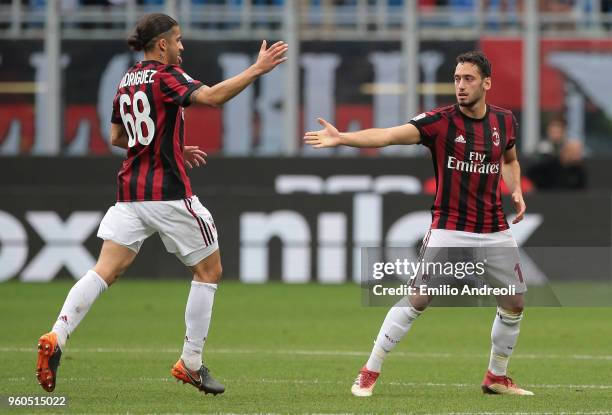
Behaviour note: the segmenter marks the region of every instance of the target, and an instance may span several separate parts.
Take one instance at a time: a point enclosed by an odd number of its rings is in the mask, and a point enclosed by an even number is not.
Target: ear
[[[492,84],[491,77],[486,77],[485,79],[484,77],[483,83],[484,89],[488,91],[491,88]]]
[[[167,40],[163,37],[162,36],[158,42],[158,46],[159,48],[162,52],[166,50],[167,46]]]

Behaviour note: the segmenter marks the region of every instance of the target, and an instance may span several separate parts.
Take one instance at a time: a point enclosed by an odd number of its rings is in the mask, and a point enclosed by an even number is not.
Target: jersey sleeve
[[[421,113],[408,122],[415,126],[419,130],[421,138],[420,144],[430,147],[433,143],[435,139],[438,134],[439,121],[442,117],[441,113],[432,111],[433,112],[429,112]]]
[[[123,122],[121,116],[120,112],[119,101],[120,93],[118,92],[115,97],[113,101],[113,105],[111,117],[111,123],[120,124]]]
[[[192,78],[177,65],[171,65],[158,72],[160,83],[160,88],[165,103],[174,103],[185,108],[191,104],[189,98],[194,91],[203,85],[203,83]]]
[[[516,144],[516,140],[518,135],[518,123],[514,115],[512,115],[511,129],[508,135],[508,140],[505,149],[508,150],[512,149]]]

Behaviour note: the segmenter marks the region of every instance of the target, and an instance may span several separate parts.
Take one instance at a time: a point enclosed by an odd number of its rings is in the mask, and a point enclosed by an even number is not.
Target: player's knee
[[[211,273],[197,273],[199,274],[194,274],[194,281],[205,283],[217,284],[220,280],[220,275],[218,275]]]
[[[511,303],[498,306],[498,309],[502,309],[511,314],[522,314],[524,308],[522,300],[518,300]]]
[[[222,267],[219,263],[218,265],[211,267],[205,268],[207,269],[197,270],[194,274],[194,280],[200,282],[208,283],[212,283],[216,284],[220,281],[222,273]]]
[[[107,284],[109,286],[116,282],[120,276],[124,274],[127,269],[130,263],[128,262],[121,264],[111,264],[113,265],[98,263],[94,268],[94,270]]]
[[[524,309],[522,305],[515,305],[517,306],[510,307],[508,311],[509,311],[515,314],[520,314],[522,315]]]
[[[429,296],[423,295],[413,295],[408,297],[409,304],[415,309],[420,312],[424,311],[427,307],[431,299],[430,300]]]
[[[522,295],[515,295],[513,296],[507,296],[498,298],[498,308],[503,309],[511,313],[518,314],[523,313],[524,303],[524,299]]]
[[[124,273],[125,269],[121,270],[116,270],[112,272],[105,274],[107,275],[102,277],[105,281],[109,287],[116,282],[119,278]]]
[[[211,269],[210,276],[211,282],[218,283],[220,282],[222,275],[222,268],[221,264],[216,265],[212,271]]]
[[[222,266],[220,263],[217,268],[217,281],[220,281],[222,276]]]
[[[105,282],[109,287],[117,280],[118,276],[108,271],[95,267],[93,268],[94,272],[96,272]]]
[[[523,317],[522,306],[519,310],[515,309],[509,310],[499,307],[497,309],[497,314],[500,319],[504,324],[513,326],[514,325],[518,325],[521,321]]]
[[[104,278],[104,279],[109,287],[115,283],[121,275],[115,275],[109,276],[108,278]]]

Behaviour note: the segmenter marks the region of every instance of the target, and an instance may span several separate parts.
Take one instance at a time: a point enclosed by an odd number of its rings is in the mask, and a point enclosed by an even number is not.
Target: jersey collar
[[[485,115],[481,118],[474,118],[467,115],[463,113],[460,109],[459,104],[455,104],[455,107],[458,113],[464,118],[469,120],[478,122],[481,121],[485,120],[488,116],[489,114],[490,108],[489,104],[486,104],[486,110]]]

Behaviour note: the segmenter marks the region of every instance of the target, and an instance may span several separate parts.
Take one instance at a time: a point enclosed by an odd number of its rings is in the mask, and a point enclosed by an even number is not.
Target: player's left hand
[[[525,213],[526,209],[526,205],[521,192],[514,192],[512,195],[512,201],[514,208],[517,213],[515,219],[511,222],[514,224],[518,223],[523,220]]]
[[[266,40],[263,40],[257,60],[254,65],[262,75],[269,72],[281,63],[287,60],[287,57],[282,57],[288,49],[288,45],[282,41],[278,41],[268,48]]]
[[[207,154],[201,150],[200,150],[198,146],[185,146],[183,151],[183,155],[185,163],[188,168],[198,167],[202,166],[206,164],[206,160]]]

